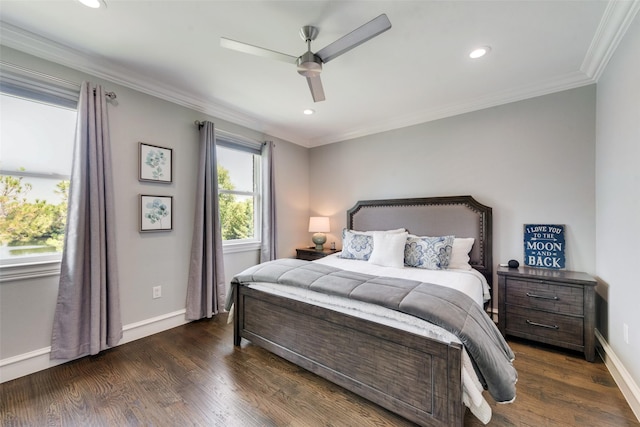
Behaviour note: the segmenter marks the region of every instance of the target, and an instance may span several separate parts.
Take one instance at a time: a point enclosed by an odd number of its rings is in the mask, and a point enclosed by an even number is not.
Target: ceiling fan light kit
[[[254,55],[296,64],[298,73],[306,78],[314,102],[324,101],[325,97],[320,75],[324,64],[391,28],[391,24],[386,14],[382,14],[330,44],[316,53],[311,52],[311,41],[315,40],[319,32],[319,28],[312,26],[303,26],[300,30],[300,36],[307,44],[307,51],[301,55],[297,57],[226,38],[221,38],[221,46],[230,49]]]

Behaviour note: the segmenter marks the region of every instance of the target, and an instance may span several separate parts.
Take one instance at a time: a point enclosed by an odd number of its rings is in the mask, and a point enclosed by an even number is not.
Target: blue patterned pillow
[[[353,232],[345,228],[342,233],[343,241],[342,251],[340,257],[345,259],[368,260],[373,250],[373,236],[366,234]]]
[[[406,239],[404,261],[406,266],[428,269],[447,269],[452,251],[454,236],[442,236],[438,237],[418,236],[411,236]]]

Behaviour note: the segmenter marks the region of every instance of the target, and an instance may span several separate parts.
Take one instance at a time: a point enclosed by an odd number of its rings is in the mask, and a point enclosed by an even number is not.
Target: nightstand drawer
[[[300,259],[304,260],[308,260],[310,261],[320,259],[326,256],[327,255],[321,252],[303,252],[297,254],[297,258]]]
[[[556,313],[566,314],[579,316],[583,315],[583,287],[565,286],[561,286],[556,283],[551,283],[543,281],[531,281],[509,278],[506,290],[506,304],[515,305],[543,310]]]
[[[573,317],[556,314],[507,305],[506,310],[506,332],[514,335],[532,339],[537,339],[544,342],[555,344],[566,344],[578,346],[584,346],[583,331],[584,325],[582,317]]]
[[[335,254],[339,250],[333,249],[327,249],[317,250],[313,248],[300,248],[296,249],[296,258],[298,259],[310,261],[320,259],[329,255]]]

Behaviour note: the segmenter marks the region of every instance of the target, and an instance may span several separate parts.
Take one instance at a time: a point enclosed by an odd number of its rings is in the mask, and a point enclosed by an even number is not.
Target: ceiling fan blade
[[[297,57],[260,47],[255,46],[245,43],[221,37],[220,44],[223,47],[241,52],[263,57],[270,59],[273,59],[289,63],[296,63]]]
[[[361,26],[339,39],[320,50],[315,54],[325,63],[352,49],[391,28],[391,24],[385,13],[381,15]]]
[[[319,75],[314,77],[306,77],[314,102],[324,101],[325,97],[323,88],[321,80]]]

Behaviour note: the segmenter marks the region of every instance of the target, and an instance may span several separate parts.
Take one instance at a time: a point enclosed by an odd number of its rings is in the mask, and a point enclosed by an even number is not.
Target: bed
[[[366,301],[355,301],[355,308],[338,296],[318,294],[310,289],[292,291],[277,284],[266,284],[253,273],[269,268],[262,265],[234,278],[230,301],[234,306],[234,343],[237,347],[244,338],[395,413],[423,426],[462,426],[466,406],[486,424],[491,415],[485,400],[478,401],[480,383],[477,377],[469,379],[477,368],[477,363],[471,363],[461,340],[442,328],[424,328],[425,321],[406,314],[383,308],[374,307]],[[404,229],[417,236],[462,236],[475,239],[467,260],[474,274],[490,285],[493,277],[491,249],[492,225],[492,210],[468,196],[361,201],[347,212],[347,230],[381,230]],[[318,262],[292,260],[280,262],[293,267],[277,267],[317,271],[325,269],[337,275],[326,279],[328,286],[346,274],[351,278],[361,273],[336,271],[334,266],[347,260],[326,258]],[[489,297],[486,287],[481,294],[482,300],[473,304],[481,306]],[[408,325],[395,316],[408,317],[412,323]],[[486,314],[480,310],[490,326],[497,330]],[[377,310],[387,310],[391,315],[381,314]],[[367,262],[353,261],[365,267]]]

